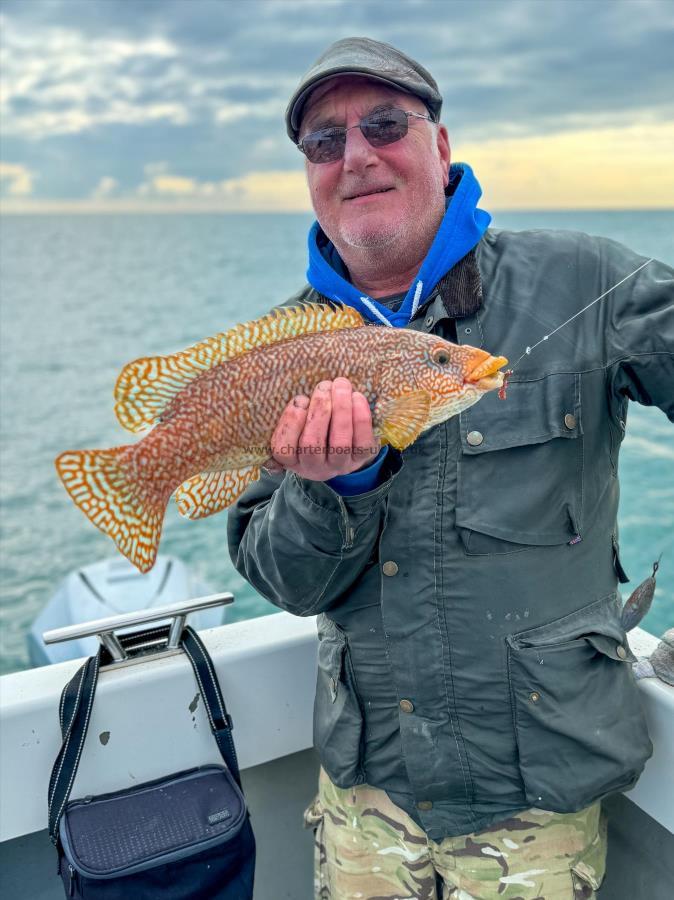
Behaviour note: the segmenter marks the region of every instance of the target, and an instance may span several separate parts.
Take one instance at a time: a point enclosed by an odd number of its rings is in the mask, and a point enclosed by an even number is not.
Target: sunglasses
[[[372,147],[380,148],[394,143],[407,136],[409,125],[409,118],[416,118],[434,122],[431,116],[394,108],[375,111],[363,117],[359,123],[350,127],[338,126],[330,126],[308,134],[297,144],[299,150],[314,164],[331,163],[343,158],[345,149],[347,132],[355,128],[359,128],[363,136]]]

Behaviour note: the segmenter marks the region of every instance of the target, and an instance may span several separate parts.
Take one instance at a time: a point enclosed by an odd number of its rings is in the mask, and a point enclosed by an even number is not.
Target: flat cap
[[[362,75],[388,84],[422,99],[435,121],[439,120],[442,103],[442,98],[436,82],[427,70],[417,62],[398,49],[388,44],[364,37],[349,37],[333,43],[303,76],[286,109],[286,123],[287,133],[293,142],[297,143],[304,105],[311,91],[320,83],[337,75],[345,74]]]

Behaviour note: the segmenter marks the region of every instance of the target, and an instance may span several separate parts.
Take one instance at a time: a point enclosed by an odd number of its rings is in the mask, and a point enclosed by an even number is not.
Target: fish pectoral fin
[[[224,470],[200,473],[184,482],[176,491],[175,498],[179,513],[190,520],[204,518],[219,512],[233,504],[249,484],[260,477],[260,466],[250,466],[235,470]]]
[[[384,408],[381,430],[381,438],[397,449],[403,450],[417,439],[429,419],[431,404],[431,396],[425,391],[416,391],[390,401]]]

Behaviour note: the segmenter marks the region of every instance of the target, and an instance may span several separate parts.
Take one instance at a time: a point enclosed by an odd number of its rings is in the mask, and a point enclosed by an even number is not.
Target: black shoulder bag
[[[253,897],[255,842],[243,793],[229,718],[212,661],[196,632],[186,626],[180,642],[190,661],[224,765],[205,765],[113,793],[74,800],[69,799],[87,733],[100,665],[111,658],[103,647],[80,668],[61,693],[60,720],[63,742],[52,771],[49,787],[49,835],[58,852],[59,870],[67,897],[101,900],[246,900]]]

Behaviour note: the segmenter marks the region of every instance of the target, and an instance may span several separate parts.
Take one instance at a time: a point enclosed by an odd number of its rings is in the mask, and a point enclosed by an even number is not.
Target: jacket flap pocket
[[[625,638],[620,622],[620,602],[617,593],[613,593],[587,606],[549,623],[511,635],[507,639],[509,644],[515,649],[541,648],[562,645],[581,638],[587,639],[601,652],[605,652],[604,647],[612,643],[614,647],[624,642]],[[615,658],[617,654],[608,652]]]
[[[460,414],[463,452],[471,455],[518,446],[542,443],[555,438],[575,438],[582,433],[580,394],[580,374],[562,373],[549,375],[535,381],[509,382],[506,401],[499,400],[496,392],[487,393],[478,403]]]
[[[321,614],[318,621],[318,628],[319,644],[318,653],[319,657],[318,662],[320,668],[339,680],[341,674],[346,643],[346,637],[334,622],[326,616]]]
[[[482,398],[479,403],[462,413],[460,425],[462,452],[459,458],[456,521],[457,527],[511,543],[504,551],[485,542],[464,540],[468,554],[510,552],[516,548],[511,545],[551,546],[569,542],[581,534],[583,510],[583,474],[584,466],[580,395],[580,374],[552,374],[536,381],[514,383],[506,401],[499,401],[494,391]]]
[[[318,616],[318,630],[319,638],[317,683],[314,710],[314,743],[318,751],[323,766],[334,783],[341,787],[349,786],[364,780],[360,765],[362,751],[363,723],[362,711],[353,680],[347,638],[344,632],[324,614]]]
[[[632,652],[627,640],[618,640],[614,637],[596,633],[586,635],[586,640],[599,652],[612,659],[621,662],[627,662],[631,663],[636,662],[636,658]]]
[[[633,785],[652,749],[640,703],[639,693],[630,662],[631,656],[619,618],[619,603],[615,593],[552,623],[508,637],[508,673],[520,769],[528,802],[534,806],[559,812],[575,811],[607,794],[626,789]]]

